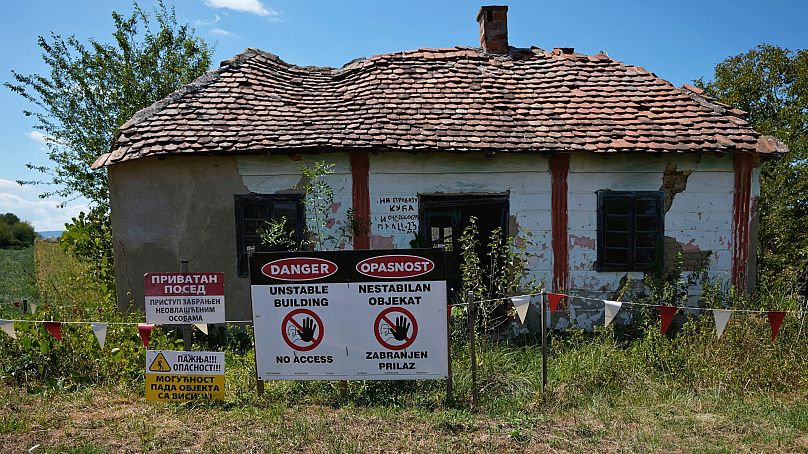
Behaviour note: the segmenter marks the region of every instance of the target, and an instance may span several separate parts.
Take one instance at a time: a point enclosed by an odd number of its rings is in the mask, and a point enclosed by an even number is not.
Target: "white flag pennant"
[[[203,323],[201,324],[194,324],[194,326],[206,335],[208,335],[208,325]]]
[[[35,314],[38,306],[36,303],[30,303],[29,306],[31,313],[31,314]]]
[[[525,324],[527,312],[529,308],[530,304],[530,296],[512,296],[511,299],[513,305],[521,322]]]
[[[721,337],[730,318],[731,314],[731,310],[717,309],[712,310],[716,326],[716,330],[717,338]]]
[[[622,305],[622,302],[617,301],[603,300],[604,304],[604,309],[605,313],[604,318],[604,326],[608,326],[613,320],[618,313]]]
[[[14,326],[14,322],[9,320],[0,320],[0,328],[3,331],[13,339],[17,339],[17,338]]]
[[[107,333],[107,324],[101,323],[91,323],[92,330],[98,341],[101,348],[103,349]]]

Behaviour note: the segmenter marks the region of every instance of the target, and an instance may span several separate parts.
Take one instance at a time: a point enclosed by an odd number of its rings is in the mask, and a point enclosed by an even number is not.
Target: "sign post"
[[[421,250],[371,250],[253,254],[250,265],[258,380],[371,380],[444,379],[448,377],[448,333],[445,274],[442,250],[425,249]]]

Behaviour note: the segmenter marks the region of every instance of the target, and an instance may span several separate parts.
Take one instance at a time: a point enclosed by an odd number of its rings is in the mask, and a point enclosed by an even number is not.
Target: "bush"
[[[32,246],[36,238],[36,234],[34,229],[31,224],[25,221],[21,221],[17,216],[12,213],[6,213],[0,216],[0,248],[20,248]]]

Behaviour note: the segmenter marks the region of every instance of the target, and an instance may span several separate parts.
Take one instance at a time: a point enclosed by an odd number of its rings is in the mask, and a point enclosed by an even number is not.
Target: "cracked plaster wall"
[[[213,271],[225,273],[226,308],[228,319],[249,319],[251,312],[248,280],[237,278],[235,253],[236,243],[233,194],[248,192],[239,175],[235,159],[220,157],[188,157],[182,156],[163,159],[147,158],[121,163],[111,167],[109,172],[111,216],[114,236],[116,283],[120,309],[129,308],[130,297],[135,307],[144,308],[143,275],[148,272],[179,271],[179,260],[189,259],[189,271]]]
[[[127,309],[131,300],[136,307],[143,308],[143,276],[145,272],[178,271],[180,259],[189,259],[189,271],[219,271],[225,273],[226,311],[228,320],[245,320],[251,318],[249,279],[237,277],[234,194],[260,193],[301,192],[294,187],[302,180],[299,170],[301,164],[318,159],[335,162],[335,173],[325,178],[335,191],[334,224],[341,222],[351,203],[350,171],[347,154],[330,154],[293,160],[288,156],[254,156],[232,157],[180,156],[163,159],[148,158],[120,163],[110,168],[110,199],[115,250],[117,291],[120,309]]]
[[[481,154],[431,153],[378,153],[370,157],[371,245],[375,249],[386,247],[408,248],[418,229],[418,196],[428,194],[498,194],[509,193],[509,228],[512,234],[530,230],[535,247],[530,251],[536,255],[529,264],[531,274],[550,283],[552,276],[553,261],[551,243],[551,182],[547,158],[537,155],[500,153],[488,158]]]
[[[322,155],[215,157],[183,156],[160,160],[149,158],[118,164],[110,168],[112,220],[115,237],[118,295],[129,295],[142,308],[142,275],[148,271],[177,271],[181,257],[190,259],[190,270],[225,271],[228,319],[248,319],[250,315],[249,281],[236,276],[233,194],[299,192],[295,187],[301,182],[299,165],[325,159],[335,164],[335,173],[324,178],[334,190],[332,229],[339,228],[352,204],[350,162],[348,153],[331,153]],[[665,219],[665,237],[669,247],[697,254],[709,263],[711,277],[728,280],[731,267],[733,164],[731,156],[664,155],[660,157],[618,154],[605,156],[579,153],[571,155],[568,183],[570,286],[587,296],[608,297],[626,276],[640,280],[642,273],[595,272],[594,265],[597,258],[597,189],[658,191],[668,185],[672,196]],[[532,275],[549,282],[552,276],[551,221],[551,182],[547,159],[540,155],[498,154],[489,158],[479,154],[381,153],[370,156],[371,248],[407,248],[418,228],[418,194],[509,193],[510,209],[509,227],[513,233],[532,231],[535,257],[529,265]],[[563,328],[573,322],[588,327],[604,317],[596,304],[578,300],[573,314],[555,314],[554,325]],[[757,172],[753,176],[753,198],[758,195]],[[125,297],[119,302],[123,309],[129,304]]]
[[[663,155],[659,156],[572,154],[569,178],[569,195],[570,287],[584,290],[593,296],[607,296],[618,288],[625,275],[637,280],[642,278],[642,272],[595,272],[597,256],[597,191],[601,189],[643,191],[666,191],[666,211],[665,218],[666,260],[680,249],[685,255],[686,268],[695,269],[702,263],[709,264],[711,277],[728,280],[731,269],[732,207],[732,196],[734,189],[734,170],[732,156],[699,155]]]

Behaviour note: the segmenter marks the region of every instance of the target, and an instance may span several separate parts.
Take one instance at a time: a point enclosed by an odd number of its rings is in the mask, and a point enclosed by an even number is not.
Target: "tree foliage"
[[[101,246],[104,266],[112,266],[112,243],[109,239],[109,195],[106,169],[92,170],[91,166],[95,159],[110,150],[119,127],[138,111],[161,99],[203,74],[211,64],[211,49],[187,24],[179,26],[173,9],[169,9],[160,1],[151,15],[135,3],[133,12],[127,16],[117,12],[111,13],[115,28],[110,44],[91,39],[85,45],[74,36],[64,37],[51,33],[48,38],[40,36],[38,40],[43,60],[51,71],[49,75],[13,73],[14,81],[4,85],[29,101],[33,107],[23,113],[36,119],[35,127],[46,136],[52,167],[28,166],[47,175],[46,181],[29,181],[23,183],[38,184],[51,184],[56,188],[43,193],[42,197],[57,196],[68,198],[85,197],[91,201],[91,213],[74,219],[66,228],[75,232],[69,245],[78,257],[95,263],[99,252],[92,249]]]
[[[33,245],[36,238],[36,234],[34,229],[30,223],[20,220],[19,217],[12,213],[0,214],[0,248],[4,249],[9,248],[19,248]]]
[[[23,112],[37,119],[37,126],[47,138],[53,168],[33,167],[52,176],[49,182],[59,187],[50,194],[68,197],[80,195],[99,205],[108,204],[107,176],[105,170],[93,171],[89,168],[96,158],[110,149],[118,128],[138,111],[167,96],[181,86],[190,82],[205,72],[211,63],[210,48],[186,25],[177,25],[174,10],[168,10],[161,1],[151,17],[135,3],[133,12],[128,18],[117,12],[111,13],[115,27],[113,44],[103,43],[91,38],[86,46],[74,36],[64,37],[51,33],[50,38],[38,37],[38,45],[43,50],[42,59],[50,69],[50,75],[24,75],[13,71],[15,82],[4,84],[37,107]]]
[[[787,144],[791,150],[785,156],[763,162],[761,177],[761,194],[758,207],[760,215],[759,242],[760,284],[768,286],[793,284],[799,275],[808,265],[808,50],[794,51],[764,44],[742,54],[731,57],[716,65],[713,81],[695,81],[710,95],[721,101],[749,112],[749,119],[754,128],[762,134],[773,135]]]

